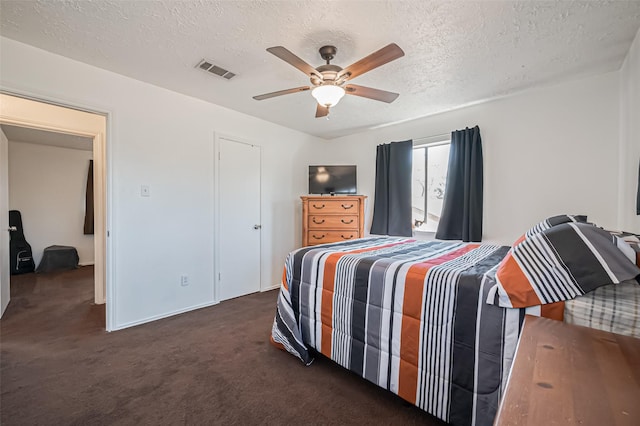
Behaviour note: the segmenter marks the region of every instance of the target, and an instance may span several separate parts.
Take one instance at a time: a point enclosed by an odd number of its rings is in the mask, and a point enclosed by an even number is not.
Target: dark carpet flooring
[[[3,426],[18,425],[113,425],[307,424],[330,425],[359,424],[401,424],[442,425],[439,421],[390,393],[343,369],[325,358],[319,358],[308,368],[293,357],[268,343],[278,291],[255,294],[227,301],[215,306],[113,333],[104,332],[104,307],[93,305],[93,267],[85,267],[72,271],[12,276],[11,302],[0,324],[1,364],[0,375],[0,422]]]

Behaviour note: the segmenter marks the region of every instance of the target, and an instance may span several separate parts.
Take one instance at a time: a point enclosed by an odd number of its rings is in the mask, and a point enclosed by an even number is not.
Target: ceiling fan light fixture
[[[318,52],[327,63],[315,68],[281,45],[267,48],[267,51],[301,71],[308,77],[311,85],[289,89],[253,96],[254,100],[262,100],[303,91],[310,90],[317,103],[315,118],[328,117],[330,108],[336,105],[345,94],[352,95],[388,103],[393,102],[399,95],[394,93],[368,87],[351,84],[350,80],[405,55],[402,49],[394,43],[390,44],[344,68],[330,63],[337,51],[336,46],[322,46]]]
[[[320,105],[328,107],[332,107],[336,105],[345,94],[345,89],[339,86],[331,84],[327,84],[316,87],[312,90],[311,94],[317,101]]]

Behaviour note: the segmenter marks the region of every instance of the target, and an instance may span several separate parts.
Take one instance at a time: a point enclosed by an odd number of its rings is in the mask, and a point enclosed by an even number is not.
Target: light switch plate
[[[141,185],[141,196],[144,197],[150,197],[150,189],[149,185]]]

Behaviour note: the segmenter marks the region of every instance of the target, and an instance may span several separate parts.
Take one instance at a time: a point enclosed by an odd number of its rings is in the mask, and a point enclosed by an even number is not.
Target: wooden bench
[[[532,425],[579,425],[583,426],[626,425],[640,426],[640,339],[532,316],[526,316],[515,359],[495,422],[495,426]]]

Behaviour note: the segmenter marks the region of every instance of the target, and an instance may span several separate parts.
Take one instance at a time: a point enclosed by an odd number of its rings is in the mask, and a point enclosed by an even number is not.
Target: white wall
[[[4,313],[10,300],[10,284],[9,243],[10,238],[9,232],[5,231],[9,228],[8,209],[9,202],[8,195],[8,140],[1,128],[0,131],[0,318]]]
[[[510,244],[531,226],[548,216],[564,213],[587,214],[591,220],[602,226],[613,227],[617,226],[618,138],[618,96],[619,72],[606,74],[553,86],[526,91],[516,95],[437,115],[337,139],[319,144],[309,158],[314,163],[353,163],[358,165],[358,192],[368,196],[366,229],[369,230],[373,204],[375,169],[375,148],[377,144],[445,134],[458,129],[479,125],[483,142],[484,172],[484,241]]]
[[[92,151],[88,151],[12,141],[9,141],[9,209],[21,211],[23,221],[25,236],[32,248],[36,267],[40,263],[44,248],[53,245],[74,246],[78,252],[80,264],[94,264],[94,235],[84,235],[83,230],[85,210],[85,199],[87,176],[89,162],[92,158]]]
[[[619,221],[622,230],[640,233],[640,216],[636,214],[636,200],[638,188],[638,171],[640,160],[640,30],[633,43],[621,69],[620,99],[621,103],[620,126],[621,130],[620,147],[620,188]]]
[[[108,135],[108,157],[111,222],[109,226],[113,268],[111,280],[115,309],[112,327],[120,328],[213,303],[214,272],[213,267],[214,210],[213,205],[213,154],[214,132],[219,132],[261,145],[263,158],[262,209],[262,289],[280,282],[284,257],[300,242],[299,195],[306,191],[305,170],[300,168],[304,152],[320,139],[164,89],[81,63],[5,38],[0,38],[0,83],[7,89],[110,113]],[[139,197],[142,183],[151,187],[151,198]],[[189,275],[191,285],[181,288],[178,277],[185,273]]]

